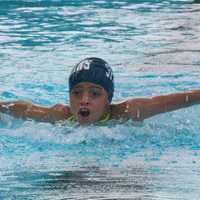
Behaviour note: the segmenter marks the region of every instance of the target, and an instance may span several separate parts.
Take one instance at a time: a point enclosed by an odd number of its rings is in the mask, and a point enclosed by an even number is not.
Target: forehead
[[[105,89],[101,86],[100,85],[88,82],[82,82],[80,83],[76,85],[75,85],[73,89],[79,88],[84,89],[89,89],[94,88],[103,90]]]

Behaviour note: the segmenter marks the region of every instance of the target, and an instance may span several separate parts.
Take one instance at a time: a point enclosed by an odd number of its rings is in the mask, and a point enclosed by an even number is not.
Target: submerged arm
[[[58,104],[52,107],[46,107],[38,106],[28,102],[18,101],[15,101],[11,102],[0,102],[0,112],[6,113],[18,118],[22,118],[27,119],[27,118],[32,119],[39,121],[48,122],[53,122],[66,119],[67,116],[68,118],[69,112],[69,108],[62,105]]]
[[[149,98],[141,98],[131,99],[121,103],[121,104],[116,105],[116,113],[123,118],[132,118],[135,120],[141,121],[145,119],[161,113],[172,111],[194,105],[200,103],[200,90],[194,90],[192,91],[184,92],[168,94],[169,95],[162,95]]]

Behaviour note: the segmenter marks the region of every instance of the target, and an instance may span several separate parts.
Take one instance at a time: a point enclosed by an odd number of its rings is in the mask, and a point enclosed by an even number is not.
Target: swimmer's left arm
[[[22,101],[14,101],[12,102],[0,102],[0,112],[6,113],[18,118],[31,119],[38,121],[49,122],[53,122],[51,123],[61,120],[63,120],[70,115],[69,107],[59,104],[56,105],[51,107],[46,107],[35,105],[31,103]]]
[[[172,111],[194,105],[200,103],[200,90],[194,90],[192,91],[184,92],[168,94],[169,95],[162,95],[156,96],[149,98],[141,98],[131,99],[123,102],[114,106],[115,109],[112,110],[116,111],[114,113],[122,118],[131,118],[135,120],[140,121],[158,114]]]

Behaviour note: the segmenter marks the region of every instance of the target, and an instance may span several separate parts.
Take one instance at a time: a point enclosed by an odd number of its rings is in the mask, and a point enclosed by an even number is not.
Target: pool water
[[[24,100],[33,102],[40,105],[49,106],[59,103],[68,104],[68,76],[72,66],[85,57],[93,56],[100,57],[109,62],[113,69],[115,77],[115,88],[114,101],[120,101],[126,98],[149,96],[194,89],[199,88],[200,58],[199,38],[200,30],[200,5],[194,4],[188,0],[145,0],[139,1],[133,0],[97,1],[85,0],[68,1],[60,0],[0,0],[0,97],[1,101]],[[83,200],[94,199],[110,200],[119,199],[165,200],[178,199],[185,200],[200,200],[200,132],[200,106],[197,105],[189,108],[159,115],[146,120],[143,124],[137,124],[131,121],[124,123],[110,122],[102,126],[93,125],[86,127],[81,127],[64,122],[56,124],[42,123],[29,120],[16,119],[4,114],[0,114],[0,199],[40,200],[53,199],[79,199]]]

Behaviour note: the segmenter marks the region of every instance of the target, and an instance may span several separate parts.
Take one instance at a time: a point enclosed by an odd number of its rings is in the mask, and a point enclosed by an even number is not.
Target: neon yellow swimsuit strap
[[[98,121],[101,123],[104,123],[110,120],[111,115],[109,111],[104,118]]]
[[[111,115],[110,112],[108,112],[103,119],[99,120],[98,123],[104,123],[110,120]],[[72,115],[68,118],[66,119],[70,122],[76,122],[77,121],[74,115]]]
[[[70,122],[76,122],[75,116],[73,115],[72,115],[68,118],[66,119]]]

